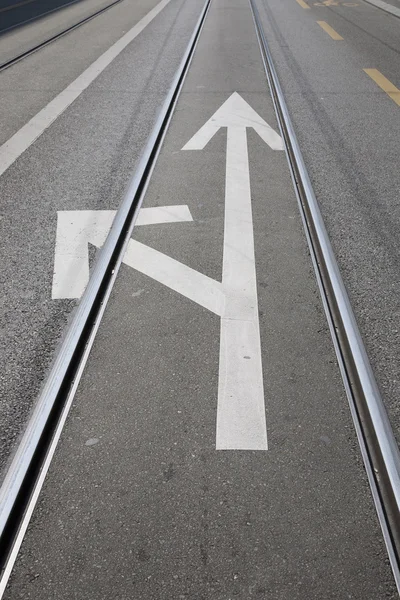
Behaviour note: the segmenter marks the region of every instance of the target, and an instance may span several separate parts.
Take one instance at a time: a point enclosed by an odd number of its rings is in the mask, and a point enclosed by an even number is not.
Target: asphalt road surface
[[[294,125],[337,259],[378,381],[398,439],[400,434],[400,381],[399,376],[400,336],[399,319],[400,315],[399,250],[400,212],[398,200],[400,189],[399,149],[400,131],[400,95],[398,91],[389,96],[363,69],[372,69],[372,73],[385,87],[387,78],[395,89],[400,90],[400,20],[364,2],[341,2],[328,6],[310,2],[310,9],[305,9],[295,2],[269,0],[260,4],[260,12]],[[317,22],[326,22],[344,40],[334,40]]]
[[[176,223],[149,218],[135,231],[50,472],[5,597],[75,598],[79,597],[156,598],[396,598],[396,592],[361,461],[356,438],[322,308],[265,77],[249,6],[244,0],[214,0],[145,201],[144,210],[184,211]],[[140,122],[133,100],[132,45],[105,72],[5,174],[14,195],[18,181],[14,170],[32,154],[35,167],[28,185],[30,202],[54,211],[114,209],[133,164],[133,135],[127,135],[126,122]],[[60,328],[44,341],[47,348],[55,343],[73,301],[61,297],[79,293],[76,271],[60,271],[55,261],[56,286],[49,270],[41,285],[49,308],[41,332],[55,321]],[[55,220],[54,214],[41,229],[41,272],[54,246]],[[305,9],[289,2],[267,8],[277,16],[286,10],[298,27]],[[185,32],[200,7],[185,3],[176,24]],[[38,229],[39,215],[28,217],[28,197],[20,193],[15,210],[24,208],[31,225],[30,236]],[[230,118],[248,123],[248,136],[229,132]],[[254,402],[232,411],[230,406],[251,388]],[[250,299],[238,297],[240,281],[248,282]],[[228,312],[220,306],[221,283]],[[251,192],[247,189],[246,164],[250,168]],[[29,254],[28,271],[33,271],[36,259]],[[360,69],[366,89],[371,84],[367,74]],[[326,31],[317,29],[324,49]],[[38,163],[45,165],[42,177],[38,177]],[[252,266],[253,229],[256,262]],[[375,103],[383,92],[373,89]],[[142,102],[152,97],[146,89]]]
[[[159,208],[138,226],[114,289],[90,359],[4,598],[161,598],[376,599],[397,597],[320,299],[266,81],[249,6],[245,0],[214,0],[145,200],[144,209]],[[74,287],[83,279],[57,269],[57,227],[75,211],[116,211],[201,10],[198,0],[125,0],[112,9],[0,74],[0,143],[1,346],[0,469],[5,472],[79,298]],[[398,275],[400,95],[400,20],[363,1],[258,0],[258,7],[294,125],[338,262],[396,435],[400,435],[398,359],[400,352],[400,287]],[[0,49],[10,56],[94,7],[86,0],[2,35]],[[202,126],[222,107],[218,123],[234,116],[252,124],[244,139]],[[255,404],[242,411],[239,425],[225,399],[237,397],[243,381],[253,386]],[[251,306],[235,296],[235,281],[250,280]],[[246,164],[250,170],[252,212],[234,203],[247,195]],[[255,264],[247,260],[254,230]],[[234,216],[244,210],[246,227],[238,226]],[[127,34],[130,42],[117,51],[115,44]],[[89,248],[90,263],[96,255],[95,235]],[[228,318],[224,318],[221,303],[229,303]],[[101,58],[100,74],[91,65]]]
[[[113,64],[113,71],[105,69],[92,85],[89,94],[85,92],[2,175],[0,181],[1,212],[0,227],[0,243],[3,260],[1,278],[2,291],[0,315],[1,329],[1,392],[2,402],[0,407],[1,463],[3,468],[25,424],[76,300],[52,300],[52,282],[58,209],[116,209],[165,96],[198,17],[200,4],[171,0],[162,12],[162,18],[154,19]],[[141,2],[124,2],[63,38],[0,74],[0,84],[3,101],[1,110],[3,158],[8,165],[9,150],[6,142],[72,82],[104,52],[153,9],[157,2],[145,0]],[[124,72],[117,83],[114,77],[114,69]]]

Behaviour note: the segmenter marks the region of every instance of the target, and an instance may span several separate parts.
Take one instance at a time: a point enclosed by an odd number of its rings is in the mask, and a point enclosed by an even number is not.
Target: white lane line
[[[106,211],[81,210],[77,211],[57,211],[57,227],[52,290],[52,299],[72,299],[81,297],[89,281],[89,262],[88,243],[94,244],[98,249],[102,247],[111,228],[116,211],[112,210]],[[145,225],[193,221],[188,205],[179,206],[172,206],[144,208],[140,210],[137,218],[136,225],[141,226]]]
[[[137,241],[130,239],[123,262],[127,265],[144,274],[202,306],[220,317],[223,313],[225,302],[221,284],[205,275],[156,250]]]
[[[398,7],[393,6],[381,0],[364,0],[368,3],[378,8],[399,18],[400,18],[400,8]]]
[[[51,124],[57,119],[106,68],[151,22],[171,0],[162,0],[132,28],[95,61],[65,89],[40,111],[6,142],[0,148],[0,176],[20,157]]]

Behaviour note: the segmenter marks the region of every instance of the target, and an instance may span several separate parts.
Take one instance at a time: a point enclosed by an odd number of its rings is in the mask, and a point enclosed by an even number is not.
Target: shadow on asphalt
[[[47,14],[48,12],[63,8],[67,5],[73,3],[81,2],[84,0],[0,0],[0,34],[5,32],[10,29],[22,25],[28,21],[31,21]]]

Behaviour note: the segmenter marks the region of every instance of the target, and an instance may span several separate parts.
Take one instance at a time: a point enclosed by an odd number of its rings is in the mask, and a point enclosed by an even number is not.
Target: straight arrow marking
[[[283,150],[283,139],[235,92],[227,100],[187,143],[182,150],[202,150],[222,126],[227,128],[224,241],[222,287],[225,298],[225,310],[221,320],[218,399],[216,433],[216,450],[268,450],[267,437],[258,306],[248,152],[246,128],[252,127],[273,150]]]
[[[221,106],[214,114],[185,145],[181,150],[202,150],[221,127],[233,128],[253,128],[270,148],[274,150],[284,150],[282,137],[274,131],[246,101],[235,91]]]

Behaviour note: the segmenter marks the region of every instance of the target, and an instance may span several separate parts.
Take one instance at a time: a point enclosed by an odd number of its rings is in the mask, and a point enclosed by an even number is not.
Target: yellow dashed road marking
[[[303,0],[296,0],[299,5],[304,9],[310,9],[310,6]]]
[[[352,7],[359,6],[359,4],[355,2],[340,2],[336,0],[325,0],[321,2],[314,2],[314,6],[323,6],[327,7],[332,6],[341,6]]]
[[[379,70],[375,69],[363,69],[383,91],[400,107],[400,90],[383,75]]]
[[[337,40],[343,40],[343,36],[342,38],[329,24],[324,21],[317,21],[317,22],[320,26],[332,39]]]

